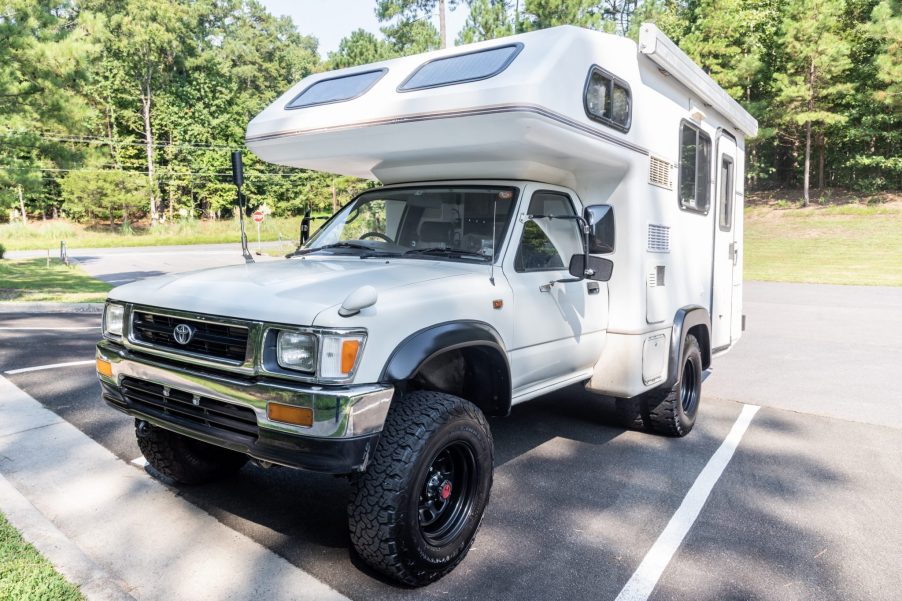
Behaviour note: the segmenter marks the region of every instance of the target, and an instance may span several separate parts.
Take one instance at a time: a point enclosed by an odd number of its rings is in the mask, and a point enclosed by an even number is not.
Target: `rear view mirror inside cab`
[[[609,205],[589,205],[584,210],[584,219],[590,229],[588,237],[588,254],[602,254],[613,253],[615,249],[615,228],[613,207]]]

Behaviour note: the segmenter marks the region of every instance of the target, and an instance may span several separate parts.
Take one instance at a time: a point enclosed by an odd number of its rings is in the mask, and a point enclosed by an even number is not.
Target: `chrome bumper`
[[[258,378],[248,379],[218,374],[212,371],[133,352],[106,339],[97,344],[96,357],[112,363],[112,377],[98,376],[103,384],[119,389],[122,378],[129,377],[197,395],[254,409],[261,431],[311,438],[328,439],[345,439],[363,437],[381,432],[394,392],[394,387],[375,384],[348,386],[320,386],[305,384],[294,384],[285,380]],[[313,427],[304,427],[270,421],[267,416],[267,405],[269,401],[313,409]]]

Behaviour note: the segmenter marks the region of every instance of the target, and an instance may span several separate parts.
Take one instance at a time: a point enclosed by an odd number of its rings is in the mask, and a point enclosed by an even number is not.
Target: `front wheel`
[[[482,412],[470,402],[448,394],[416,390],[393,403],[372,460],[366,472],[354,478],[349,509],[349,524],[351,539],[358,554],[371,567],[404,584],[421,586],[434,581],[451,571],[465,556],[473,542],[489,498],[493,474],[493,450],[491,433]]]

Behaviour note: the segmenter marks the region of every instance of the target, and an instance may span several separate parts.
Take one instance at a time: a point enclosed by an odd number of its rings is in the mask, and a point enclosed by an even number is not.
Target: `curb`
[[[98,314],[103,313],[104,303],[74,303],[52,302],[0,302],[0,314],[5,313],[69,313],[92,314]]]
[[[0,507],[10,524],[20,533],[24,540],[32,545],[70,582],[78,586],[81,593],[89,601],[135,601],[135,598],[125,591],[123,585],[114,580],[107,572],[84,554],[78,546],[69,539],[0,474]]]

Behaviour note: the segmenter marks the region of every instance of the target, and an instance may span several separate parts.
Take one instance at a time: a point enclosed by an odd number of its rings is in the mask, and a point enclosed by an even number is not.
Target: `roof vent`
[[[648,243],[647,250],[650,252],[665,253],[669,253],[669,227],[655,224],[648,224]]]
[[[650,184],[664,188],[668,190],[672,190],[671,173],[672,166],[669,162],[654,156],[650,156],[649,181]]]

